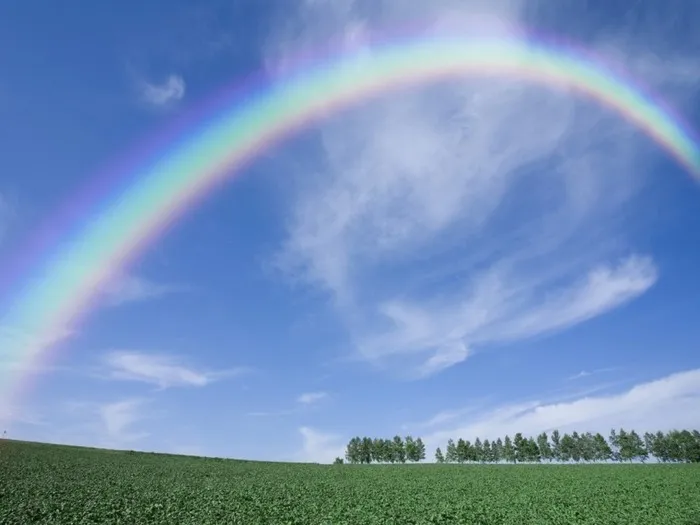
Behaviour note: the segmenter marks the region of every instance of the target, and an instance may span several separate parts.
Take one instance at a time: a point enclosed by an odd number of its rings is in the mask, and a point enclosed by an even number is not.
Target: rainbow
[[[662,104],[598,62],[568,48],[543,44],[529,39],[442,37],[431,35],[383,44],[371,53],[350,52],[300,68],[295,74],[222,101],[219,112],[187,129],[140,170],[122,175],[130,182],[113,193],[47,259],[20,290],[0,324],[20,331],[29,336],[3,349],[5,356],[28,370],[46,360],[63,333],[87,314],[102,286],[219,183],[241,172],[246,163],[292,134],[337,111],[393,89],[465,76],[511,76],[517,79],[576,91],[601,103],[640,129],[687,169],[690,174],[700,180],[700,150],[694,138]],[[18,393],[26,373],[0,371],[0,402],[7,402]]]

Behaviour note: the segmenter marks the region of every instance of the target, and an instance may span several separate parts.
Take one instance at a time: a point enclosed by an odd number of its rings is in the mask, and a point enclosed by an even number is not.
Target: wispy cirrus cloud
[[[170,294],[184,292],[190,290],[190,287],[177,284],[159,283],[144,277],[130,274],[124,274],[108,282],[102,289],[102,295],[105,306],[119,306],[124,304],[156,299]]]
[[[139,84],[139,88],[141,100],[155,107],[167,107],[183,99],[185,95],[186,87],[183,77],[175,74],[171,74],[161,83],[148,82],[142,80]]]
[[[602,368],[591,370],[582,370],[578,373],[567,377],[567,381],[572,381],[581,379],[601,374],[616,371],[620,369],[617,367],[605,367],[607,368]]]
[[[148,353],[132,351],[116,351],[108,354],[103,361],[108,370],[102,376],[114,380],[140,382],[156,386],[161,389],[180,387],[203,387],[220,380],[239,376],[249,371],[247,367],[239,367],[223,370],[212,370],[198,369],[187,365],[182,358],[173,355]]]
[[[359,358],[405,371],[408,377],[425,377],[464,361],[470,354],[495,342],[513,341],[563,330],[622,306],[649,291],[660,275],[652,255],[630,248],[623,209],[630,210],[654,161],[645,137],[621,119],[568,92],[530,84],[519,79],[464,78],[419,89],[405,89],[363,104],[319,126],[320,157],[311,160],[298,175],[285,238],[275,258],[287,276],[324,291],[354,336]],[[535,19],[557,9],[556,5],[514,0],[494,2],[408,2],[381,0],[372,7],[349,0],[341,2],[298,2],[296,16],[287,16],[270,38],[266,63],[274,74],[286,71],[296,50],[312,47],[335,36],[351,47],[358,44],[369,57],[375,51],[371,30],[395,25],[405,19],[419,19],[430,30],[518,37]],[[594,35],[588,46],[618,58],[634,56],[633,73],[652,77],[660,90],[667,85],[679,105],[689,100],[694,87],[692,70],[700,71],[690,56],[675,55],[668,77],[656,50],[638,39],[619,33]]]
[[[272,418],[279,417],[284,417],[299,413],[298,407],[293,409],[277,410],[266,410],[252,411],[247,413],[246,415],[252,417]]]
[[[329,393],[322,391],[318,391],[314,392],[308,392],[300,394],[296,399],[296,406],[287,409],[268,411],[257,411],[249,412],[247,415],[257,417],[280,417],[303,413],[313,406],[317,405],[330,397]]]
[[[655,265],[647,258],[633,257],[622,261],[617,267],[602,266],[592,270],[581,280],[561,289],[551,286],[545,299],[538,295],[536,287],[522,280],[509,282],[507,277],[500,275],[478,276],[474,287],[454,297],[448,297],[440,302],[433,301],[423,305],[401,301],[395,301],[382,305],[382,314],[391,320],[392,326],[364,340],[359,347],[368,359],[377,359],[412,353],[420,354],[429,352],[433,355],[416,370],[419,375],[428,375],[466,359],[470,350],[469,345],[483,346],[492,343],[512,341],[560,330],[594,317],[633,299],[653,285],[657,278]]]
[[[301,394],[297,399],[297,402],[305,405],[309,405],[317,403],[327,398],[329,393],[320,391],[318,392],[309,392]]]

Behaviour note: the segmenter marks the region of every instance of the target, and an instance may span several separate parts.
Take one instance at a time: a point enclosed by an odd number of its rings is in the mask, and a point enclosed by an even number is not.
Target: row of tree
[[[350,463],[370,463],[374,462],[389,463],[405,463],[406,461],[417,462],[425,459],[426,455],[426,451],[425,446],[421,438],[414,439],[412,436],[406,436],[405,439],[398,435],[391,439],[372,438],[366,437],[355,437],[350,440],[346,449],[346,460]]]
[[[545,461],[570,462],[645,461],[651,457],[663,462],[700,463],[700,431],[676,430],[668,432],[647,433],[642,437],[635,431],[617,430],[612,429],[608,439],[601,434],[571,432],[561,435],[557,429],[549,436],[545,431],[536,437],[524,437],[522,433],[493,440],[476,438],[473,443],[466,439],[449,440],[444,454],[439,446],[434,454],[437,463],[492,463],[499,462],[528,463]],[[392,439],[352,438],[346,448],[346,460],[350,463],[393,463],[418,462],[425,459],[425,445],[421,439],[408,436],[404,439],[397,435]],[[339,463],[343,460],[338,458],[335,462]]]

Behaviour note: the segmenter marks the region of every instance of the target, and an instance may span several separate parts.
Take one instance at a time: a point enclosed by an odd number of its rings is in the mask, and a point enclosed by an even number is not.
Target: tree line
[[[349,463],[370,463],[374,462],[387,463],[393,463],[418,462],[425,459],[426,455],[425,446],[421,438],[415,439],[411,436],[402,437],[397,435],[392,439],[387,439],[363,437],[354,437],[347,443],[345,458]],[[336,463],[342,462],[337,459]]]
[[[580,433],[576,432],[562,434],[557,430],[552,431],[551,436],[544,432],[535,437],[524,437],[522,433],[493,440],[476,438],[473,442],[460,438],[456,441],[449,439],[444,453],[439,446],[435,452],[436,463],[494,463],[501,462],[516,463],[559,462],[604,462],[645,461],[652,457],[663,463],[700,463],[700,432],[696,430],[674,430],[667,432],[645,433],[642,437],[634,430],[612,429],[607,440],[601,433]],[[348,463],[392,463],[419,462],[425,459],[425,446],[421,438],[397,436],[392,439],[353,437],[347,445],[345,459]],[[336,458],[336,463],[343,463],[342,458]]]

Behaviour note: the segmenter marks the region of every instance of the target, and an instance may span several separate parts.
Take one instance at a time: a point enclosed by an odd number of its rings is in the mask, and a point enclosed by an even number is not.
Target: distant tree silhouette
[[[608,441],[601,433],[581,432],[575,431],[562,434],[556,429],[551,432],[551,444],[546,431],[539,435],[526,437],[520,432],[511,437],[483,440],[476,436],[473,443],[466,438],[448,439],[445,454],[439,446],[435,452],[435,462],[440,463],[529,463],[547,461],[560,463],[579,462],[644,462],[650,457],[659,462],[700,463],[700,430],[672,430],[666,433],[659,431],[655,433],[648,432],[641,436],[635,430],[611,429]],[[407,436],[403,438],[397,435],[392,439],[353,437],[347,445],[345,457],[348,463],[392,463],[419,462],[425,459],[425,445],[420,437]],[[342,463],[342,458],[337,458],[335,463]]]

